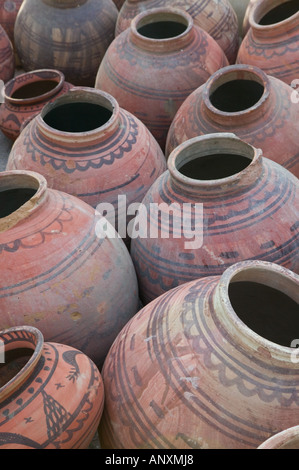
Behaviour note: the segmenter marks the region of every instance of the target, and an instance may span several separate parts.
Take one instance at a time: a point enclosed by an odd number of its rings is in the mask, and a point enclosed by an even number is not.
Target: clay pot
[[[0,325],[2,329],[25,324],[39,328],[47,341],[54,341],[77,348],[87,355],[100,367],[111,344],[118,332],[137,310],[139,305],[136,275],[127,248],[121,239],[104,237],[100,238],[96,230],[97,218],[93,210],[89,205],[75,197],[59,191],[47,188],[46,178],[36,173],[25,171],[1,172],[0,179],[0,253],[1,271],[0,306],[1,314]]]
[[[118,220],[126,220],[121,235],[127,240],[126,228],[131,217],[127,213],[127,206],[132,203],[141,202],[147,191],[153,183],[166,169],[166,159],[155,139],[141,121],[127,111],[121,108],[112,96],[104,92],[90,88],[74,88],[52,103],[47,105],[37,117],[29,123],[12,148],[7,163],[7,170],[27,169],[41,173],[46,177],[49,187],[63,191],[78,197],[95,208],[102,203],[111,204],[111,212],[106,206],[106,216],[118,231]]]
[[[5,361],[1,366],[0,410],[1,414],[0,427],[0,449],[83,449],[88,447],[96,432],[102,413],[104,401],[104,390],[101,375],[93,362],[80,351],[62,344],[44,342],[43,336],[38,329],[26,326],[22,326],[0,331],[0,337],[1,343],[4,347]]]
[[[15,59],[13,47],[11,42],[7,34],[4,29],[0,23],[0,79],[5,83],[13,77],[15,69]],[[1,97],[3,94],[2,89],[1,91]]]
[[[45,68],[52,68],[60,70],[65,76],[66,80],[75,85],[93,86],[98,67],[107,48],[113,39],[118,10],[111,0],[24,0],[15,22],[15,31],[14,36],[16,49],[23,69],[29,71]]]
[[[220,47],[205,31],[194,25],[191,16],[182,10],[158,8],[141,13],[132,20],[131,27],[116,37],[109,47],[98,70],[95,87],[104,90],[116,98],[120,106],[129,111],[141,120],[153,134],[163,151],[168,130],[172,120],[178,109],[189,94],[208,79],[211,74],[228,63],[226,58]]]
[[[287,449],[292,450],[299,449],[299,426],[297,425],[282,431],[270,437],[257,448],[260,449],[267,449],[271,450],[280,449]]]
[[[18,75],[6,83],[4,90],[4,103],[0,108],[0,129],[7,137],[13,141],[19,136],[23,123],[40,112],[46,103],[54,100],[59,96],[69,90],[72,86],[70,83],[66,82],[63,74],[59,71],[48,69],[44,69]]]
[[[9,38],[12,43],[14,42],[14,26],[17,14],[22,4],[23,0],[0,0],[0,23],[6,32]]]
[[[141,233],[136,229],[131,244],[131,254],[138,278],[141,299],[145,304],[172,288],[189,281],[203,277],[222,274],[225,269],[234,263],[248,259],[259,259],[279,264],[295,272],[299,272],[298,238],[297,234],[299,209],[298,179],[284,168],[272,161],[262,157],[263,153],[231,134],[219,133],[194,138],[187,141],[176,148],[168,158],[168,170],[153,184],[143,201],[144,211]],[[135,223],[140,222],[136,216]]]
[[[222,1],[210,0],[207,1],[199,0],[194,1],[190,0],[185,1],[179,0],[127,0],[118,16],[116,27],[116,34],[119,34],[130,26],[132,19],[144,10],[148,10],[159,7],[174,7],[185,11],[191,15],[195,24],[210,34],[224,51],[229,62],[234,63],[236,59],[239,46],[238,24],[236,15],[228,0],[220,0]]]
[[[258,261],[248,261],[235,264],[226,270],[223,275],[191,281],[166,293],[146,306],[130,320],[117,337],[106,358],[102,372],[106,395],[104,410],[99,429],[101,448],[196,449],[255,449],[272,433],[297,424],[299,417],[298,400],[299,396],[298,365],[291,361],[292,349],[290,345],[296,330],[298,332],[299,276],[275,264]]]
[[[166,151],[167,156],[181,143],[196,136],[210,133],[225,132],[233,132],[243,140],[254,146],[262,149],[264,156],[277,162],[299,177],[299,137],[298,132],[299,106],[292,102],[293,88],[278,79],[267,75],[261,70],[255,67],[246,65],[234,65],[219,70],[203,85],[189,95],[178,111],[170,127],[167,138]]]
[[[276,77],[290,85],[292,81],[298,78],[299,44],[298,40],[299,24],[298,0],[260,0],[255,3],[249,15],[249,22],[250,28],[247,34],[241,43],[236,62],[250,65],[254,65],[262,69],[269,75]]]

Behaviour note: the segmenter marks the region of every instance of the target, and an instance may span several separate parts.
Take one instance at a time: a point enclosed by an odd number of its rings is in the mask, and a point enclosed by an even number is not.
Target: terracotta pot
[[[0,108],[0,129],[9,139],[14,140],[19,136],[23,123],[40,112],[46,103],[54,100],[59,96],[69,90],[72,86],[70,83],[66,82],[63,74],[59,71],[47,69],[20,74],[15,77],[6,83],[4,90],[4,103]]]
[[[54,341],[77,348],[87,355],[100,367],[111,344],[118,332],[138,309],[139,303],[136,276],[130,256],[124,243],[120,239],[104,237],[100,238],[96,230],[97,218],[92,208],[81,200],[65,193],[48,188],[45,178],[37,173],[25,171],[1,172],[0,179],[1,216],[0,221],[0,253],[1,271],[0,304],[1,316],[0,325],[2,329],[20,325],[27,325],[39,328],[47,341]]]
[[[191,1],[191,0],[184,1],[180,0],[127,0],[118,16],[116,27],[116,34],[119,34],[130,26],[132,19],[140,13],[146,10],[159,7],[174,7],[185,11],[191,15],[195,24],[210,34],[224,51],[229,62],[234,63],[236,59],[239,46],[238,24],[236,15],[228,0],[220,0],[222,1],[210,0],[206,1],[200,0]]]
[[[13,47],[11,42],[7,34],[4,29],[0,23],[0,79],[5,83],[10,80],[13,76],[15,71],[15,60]]]
[[[14,36],[16,49],[23,69],[29,71],[45,68],[52,68],[57,69],[64,73],[66,80],[75,85],[93,86],[99,64],[108,46],[113,39],[118,10],[111,0],[24,0],[15,22],[15,31]]]
[[[299,395],[298,366],[291,361],[292,350],[290,346],[294,333],[298,328],[299,276],[275,264],[258,261],[236,263],[226,270],[221,277],[215,276],[192,281],[169,291],[143,308],[124,328],[117,337],[106,358],[102,372],[106,395],[103,416],[99,427],[101,447],[119,449],[146,448],[175,449],[254,449],[263,442],[268,435],[298,423],[299,415],[298,401]]]
[[[250,29],[243,40],[238,53],[236,63],[244,63],[250,65],[254,65],[264,70],[267,74],[278,78],[290,85],[292,81],[298,78],[299,44],[299,17],[298,4],[297,0],[258,0],[250,12],[249,21]]]
[[[231,134],[219,133],[194,138],[180,145],[173,151],[168,160],[168,170],[153,184],[143,201],[145,220],[142,224],[143,231],[136,229],[131,245],[131,254],[138,277],[141,299],[145,304],[172,288],[189,281],[203,277],[222,274],[225,269],[234,263],[248,259],[259,259],[279,264],[295,272],[299,272],[298,229],[298,212],[299,208],[298,179],[284,168],[272,161],[261,157],[263,153]],[[137,216],[134,223],[139,221]]]
[[[205,31],[194,25],[191,16],[182,10],[161,8],[143,12],[136,16],[131,23],[131,27],[116,37],[109,47],[99,68],[96,80],[95,87],[104,90],[116,98],[121,107],[128,110],[142,121],[152,133],[164,151],[167,133],[172,120],[179,107],[190,93],[208,79],[210,75],[223,66],[228,65],[226,57],[220,47]],[[156,40],[156,35],[163,37]]]
[[[9,38],[12,43],[14,42],[14,26],[17,14],[22,4],[23,0],[0,0],[0,23],[6,32]]]
[[[257,448],[259,449],[287,449],[292,450],[299,449],[299,426],[297,425],[282,431],[270,437]]]
[[[29,123],[12,148],[7,163],[7,170],[27,169],[41,173],[46,177],[49,187],[63,191],[78,197],[95,208],[102,203],[111,204],[111,210],[106,206],[106,216],[118,231],[118,220],[127,220],[122,229],[126,228],[131,217],[127,213],[127,206],[133,203],[141,202],[147,191],[153,183],[166,169],[166,159],[157,142],[141,121],[127,111],[121,108],[112,96],[104,92],[90,88],[75,88],[52,103],[47,105],[39,115]],[[121,234],[126,241],[128,239],[126,229]]]
[[[0,410],[1,414],[0,425],[0,449],[83,449],[88,447],[97,430],[102,413],[104,401],[104,390],[101,375],[93,362],[79,350],[60,344],[48,342],[44,342],[43,336],[38,329],[26,326],[22,326],[0,331],[1,343],[4,347],[5,361],[1,366]]]
[[[170,127],[167,138],[166,151],[167,156],[181,143],[196,136],[210,133],[225,132],[233,132],[243,140],[254,146],[262,149],[264,156],[277,162],[299,177],[299,137],[298,132],[299,106],[291,101],[294,89],[275,77],[268,76],[261,70],[255,67],[246,65],[234,65],[219,70],[203,85],[189,95],[178,111]]]

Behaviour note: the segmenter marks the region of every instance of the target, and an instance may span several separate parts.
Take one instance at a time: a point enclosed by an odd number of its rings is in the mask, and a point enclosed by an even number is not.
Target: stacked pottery
[[[233,8],[230,4],[229,0],[220,0],[222,1],[210,0],[206,1],[200,0],[191,1],[191,0],[184,1],[180,0],[126,0],[123,7],[118,16],[116,27],[116,34],[119,34],[129,27],[133,18],[143,11],[161,7],[171,7],[178,8],[185,11],[191,15],[195,24],[207,32],[219,45],[223,50],[229,62],[233,63],[235,62],[239,46],[238,24],[236,15]]]
[[[13,141],[18,137],[24,123],[32,117],[40,112],[46,103],[54,100],[59,96],[67,92],[72,86],[70,83],[66,82],[63,74],[59,71],[51,69],[45,69],[19,74],[15,77],[6,83],[4,90],[4,102],[0,108],[0,128],[4,135]]]
[[[6,32],[0,23],[0,79],[5,83],[10,80],[13,76],[15,71],[15,60],[13,47],[11,42]]]
[[[170,125],[178,109],[189,94],[202,84],[218,69],[228,64],[225,54],[213,38],[202,29],[194,25],[192,18],[189,14],[182,10],[169,8],[157,8],[139,14],[132,21],[130,27],[117,36],[108,48],[99,68],[94,87],[104,90],[116,98],[121,107],[128,110],[142,121],[151,132],[164,150],[167,133]]]
[[[166,169],[166,159],[155,139],[142,122],[126,110],[122,109],[111,95],[99,90],[76,87],[44,107],[41,113],[27,125],[12,147],[7,164],[7,170],[24,169],[35,171],[42,174],[46,177],[49,187],[63,191],[76,196],[95,208],[100,204],[105,204],[106,216],[120,233],[121,228],[117,220],[124,220],[124,226],[120,235],[127,240],[126,228],[130,218],[127,214],[127,206],[133,203],[141,202],[147,191],[153,183]]]
[[[258,259],[277,263],[295,272],[299,272],[298,227],[299,206],[298,179],[286,169],[269,159],[263,157],[260,151],[231,134],[220,133],[202,136],[191,139],[178,146],[170,155],[168,161],[168,170],[150,188],[143,201],[143,212],[135,219],[136,231],[131,242],[131,254],[138,278],[141,298],[144,304],[149,302],[170,289],[194,279],[222,274],[225,269],[234,263],[248,259]]]
[[[289,85],[274,77],[268,76],[261,70],[255,67],[246,65],[233,65],[217,71],[206,83],[190,94],[180,108],[171,124],[167,137],[166,152],[167,156],[181,143],[198,135],[221,132],[232,132],[245,141],[254,146],[262,149],[264,156],[277,162],[299,177],[299,136],[298,132],[299,112],[299,107],[292,98],[294,91]]]
[[[299,44],[299,19],[298,0],[292,0],[288,1],[284,0],[258,0],[253,6],[249,15],[249,23],[250,27],[248,32],[243,40],[239,50],[236,62],[250,65],[254,65],[262,69],[269,75],[276,77],[290,85],[298,78]]]
[[[0,338],[4,351],[5,362],[1,366],[0,395],[0,449],[84,449],[88,447],[94,436],[101,418],[104,402],[104,390],[101,376],[95,364],[85,355],[80,351],[62,344],[48,342],[44,342],[43,336],[38,329],[26,326],[21,326],[0,331]]]
[[[115,336],[137,310],[139,305],[137,281],[132,261],[125,245],[121,239],[102,236],[96,231],[97,218],[91,206],[69,194],[48,188],[45,178],[37,173],[25,171],[14,171],[0,173],[0,260],[1,266],[0,309],[1,313],[0,324],[1,329],[22,325],[38,327],[47,341],[62,343],[78,349],[88,356],[100,367]]]
[[[27,71],[44,68],[52,68],[60,70],[65,76],[66,80],[75,85],[93,86],[98,67],[107,48],[113,39],[118,10],[112,0],[24,0],[15,22],[14,36],[16,49],[23,69]]]
[[[273,434],[296,425],[299,419],[299,375],[298,364],[292,361],[293,349],[290,345],[299,326],[299,276],[276,264],[259,261],[248,261],[234,264],[221,275],[192,281],[169,291],[146,306],[130,320],[117,337],[106,358],[102,372],[107,393],[103,415],[99,430],[101,447],[112,449],[251,449],[255,449]]]

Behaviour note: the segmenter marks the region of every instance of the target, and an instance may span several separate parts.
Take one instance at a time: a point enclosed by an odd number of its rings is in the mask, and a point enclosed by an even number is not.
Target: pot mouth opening
[[[40,189],[40,185],[38,180],[33,177],[29,175],[19,174],[14,174],[12,179],[10,175],[2,177],[1,181],[0,190],[0,219],[8,216],[14,213],[29,201]]]
[[[264,14],[262,14],[261,18],[256,23],[262,26],[267,26],[276,24],[286,20],[297,13],[298,13],[299,9],[298,0],[290,0],[273,7]]]
[[[27,99],[39,97],[52,91],[57,87],[57,83],[55,80],[47,79],[43,79],[38,81],[26,84],[15,90],[11,96],[12,99]]]
[[[141,18],[137,23],[136,28],[138,34],[146,38],[156,40],[164,40],[176,38],[186,32],[189,26],[189,23],[186,17],[177,13],[173,12],[159,12],[155,13],[149,13]]]
[[[223,153],[217,153],[196,157],[187,163],[186,163],[179,168],[180,173],[185,176],[192,179],[208,181],[209,180],[217,180],[233,176],[248,167],[251,162],[249,158],[239,154]]]
[[[100,92],[85,89],[79,90],[74,88],[59,98],[45,106],[41,113],[42,121],[51,128],[59,132],[74,134],[93,132],[94,130],[107,127],[117,112],[118,104],[112,97]]]
[[[75,133],[88,132],[104,126],[109,121],[112,116],[112,111],[103,106],[93,103],[81,101],[82,102],[67,103],[61,104],[56,106],[44,115],[43,119],[45,123],[54,129],[64,132]]]
[[[235,176],[245,169],[251,164],[255,154],[254,149],[246,143],[238,139],[227,139],[224,137],[220,139],[215,138],[215,140],[211,139],[204,140],[192,139],[186,144],[176,156],[175,161],[175,167],[176,171],[181,178],[186,178],[200,182],[208,182],[221,180]]]
[[[235,314],[241,322],[247,326],[253,332],[266,340],[279,346],[290,348],[295,338],[294,337],[299,330],[299,306],[298,285],[291,281],[287,282],[278,272],[268,272],[266,276],[263,270],[252,269],[239,272],[231,278],[228,287],[228,292],[229,300]]]
[[[26,203],[36,194],[37,190],[31,188],[27,188],[23,187],[24,188],[16,188],[5,190],[0,190],[0,218],[6,217],[10,215],[17,210]]]
[[[258,104],[265,92],[265,86],[256,76],[248,74],[248,78],[226,77],[221,78],[215,81],[211,87],[209,94],[209,100],[213,107],[217,109],[218,111],[228,113],[237,113],[248,110]]]

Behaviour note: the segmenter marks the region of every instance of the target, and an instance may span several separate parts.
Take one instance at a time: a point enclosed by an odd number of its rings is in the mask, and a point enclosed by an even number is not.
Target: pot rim
[[[229,286],[232,282],[236,282],[236,278],[239,280],[248,280],[274,288],[288,295],[295,301],[295,296],[290,295],[294,286],[299,292],[299,276],[283,266],[267,261],[255,260],[245,260],[232,265],[225,270],[221,276],[215,292],[215,302],[218,303],[225,309],[226,315],[221,315],[220,321],[231,334],[235,338],[240,338],[241,335],[246,337],[248,346],[250,350],[260,351],[262,355],[265,353],[271,356],[273,360],[276,359],[292,364],[292,353],[295,351],[293,347],[284,346],[267,339],[257,333],[243,322],[235,311],[230,300],[228,290]],[[281,283],[284,283],[284,290],[281,289]],[[298,365],[294,363],[294,368],[298,368]]]
[[[30,199],[10,214],[4,217],[0,218],[0,233],[8,230],[17,224],[21,220],[28,216],[45,201],[47,192],[47,181],[45,177],[37,172],[25,170],[12,170],[10,171],[5,171],[0,174],[0,192],[11,189],[25,187],[36,190],[35,194]],[[16,177],[17,179],[17,186],[16,183]]]
[[[24,366],[19,370],[15,376],[3,385],[0,389],[0,402],[6,399],[19,385],[25,381],[32,372],[39,360],[42,354],[44,344],[44,340],[43,335],[40,330],[34,327],[25,325],[21,326],[14,327],[0,331],[0,340],[6,335],[13,335],[20,332],[27,332],[31,334],[35,339],[35,348],[32,347],[32,343],[27,340],[29,349],[33,349],[33,353]],[[26,339],[24,336],[23,341],[21,346],[24,347],[24,341],[26,344]],[[11,348],[11,346],[8,350],[20,349],[18,348]],[[5,340],[4,343],[5,346]]]
[[[110,94],[102,90],[89,87],[74,87],[55,100],[46,104],[41,111],[35,118],[37,124],[44,134],[53,139],[57,136],[61,141],[66,140],[79,141],[92,139],[104,135],[117,124],[118,118],[120,111],[120,107],[117,100]],[[74,98],[80,98],[80,102],[94,103],[93,98],[96,97],[99,105],[111,110],[111,116],[103,125],[87,131],[77,132],[62,131],[51,126],[45,122],[44,117],[49,112],[62,104],[74,102]]]
[[[266,103],[270,95],[270,80],[266,73],[258,67],[245,64],[234,64],[225,67],[215,72],[207,81],[203,86],[203,101],[207,109],[214,115],[226,118],[228,117],[232,118],[236,118],[244,116],[255,115],[255,111]],[[255,82],[259,83],[265,88],[262,95],[255,104],[243,110],[231,112],[221,110],[215,107],[210,100],[211,92],[216,90],[220,86],[231,81],[225,79],[242,73],[242,80],[246,79],[246,75],[256,78]],[[219,86],[215,86],[218,84],[219,82]]]
[[[284,445],[289,443],[291,442],[295,439],[299,442],[299,424],[294,426],[286,429],[279,432],[275,434],[270,437],[259,446],[258,449],[276,449],[283,448]]]
[[[132,19],[129,30],[134,43],[143,46],[147,49],[155,52],[166,49],[169,52],[175,49],[181,48],[190,42],[190,38],[192,34],[194,23],[192,16],[187,11],[173,7],[156,7],[141,12]],[[139,33],[138,27],[153,23],[155,18],[159,18],[164,20],[170,18],[176,18],[180,23],[185,24],[186,28],[182,33],[168,38],[158,39],[148,37]]]
[[[65,76],[61,71],[54,69],[48,69],[39,69],[28,72],[23,73],[18,75],[10,80],[5,84],[4,91],[4,99],[13,104],[18,105],[26,105],[46,100],[59,92],[62,88],[65,81]],[[49,91],[33,97],[25,98],[14,98],[7,93],[8,90],[13,87],[14,84],[21,80],[20,84],[13,91],[13,93],[20,89],[28,84],[35,82],[34,78],[39,74],[49,74],[52,78],[47,77],[39,79],[41,80],[39,81],[50,80],[56,81],[53,79],[57,77],[57,85]],[[26,77],[33,79],[25,83],[22,83],[22,79]]]
[[[256,4],[254,4],[252,9],[249,15],[249,19],[248,20],[251,27],[255,30],[261,32],[273,33],[273,27],[276,31],[278,29],[282,29],[294,21],[298,24],[299,16],[299,11],[290,16],[282,21],[267,25],[260,25],[258,22],[263,16],[272,10],[277,6],[284,3],[286,3],[290,0],[273,0],[266,2],[263,0],[258,0]],[[265,5],[269,7],[265,11]],[[261,17],[258,16],[262,13]]]
[[[260,172],[262,160],[262,150],[255,148],[232,133],[221,132],[197,136],[182,143],[173,150],[169,156],[167,164],[171,178],[181,186],[197,189],[209,189],[228,186],[235,184],[242,178],[247,185],[251,184]],[[226,142],[228,145],[232,143],[239,146],[239,152],[231,152],[231,148],[226,151],[237,155],[241,154],[249,159],[251,158],[251,162],[242,170],[231,175],[223,178],[207,180],[194,179],[183,174],[179,170],[183,165],[201,156],[213,155],[218,152],[213,147],[213,141],[216,143],[223,154],[226,150],[224,147],[220,146],[220,142]],[[206,144],[207,150],[205,153],[202,145]],[[188,159],[188,153],[192,157]],[[187,155],[184,160],[184,153]],[[192,149],[198,150],[198,153]],[[202,155],[199,154],[202,150]]]

